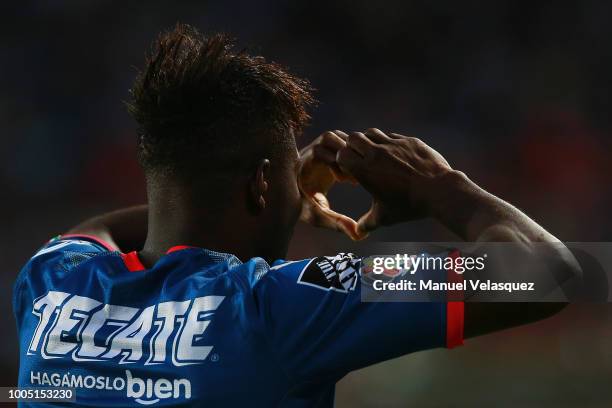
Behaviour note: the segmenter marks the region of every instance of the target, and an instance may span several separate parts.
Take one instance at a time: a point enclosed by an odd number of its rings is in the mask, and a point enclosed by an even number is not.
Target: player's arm
[[[461,172],[452,169],[446,160],[437,152],[419,139],[392,133],[386,134],[377,129],[370,129],[363,133],[355,132],[348,135],[340,131],[328,132],[325,144],[322,137],[309,146],[316,158],[354,178],[370,192],[373,198],[372,208],[357,223],[357,231],[364,234],[378,227],[430,216],[435,218],[466,241],[499,242],[516,242],[523,248],[526,256],[537,256],[536,243],[551,243],[551,251],[547,254],[557,266],[578,277],[578,270],[569,251],[552,235],[515,207],[482,189]],[[545,303],[474,303],[467,302],[465,306],[465,336],[470,337],[534,321],[550,316],[563,308],[565,304]]]
[[[81,223],[68,231],[67,234],[84,235],[88,235],[93,236],[125,252],[142,248],[146,237],[148,215],[147,217],[148,205],[140,205],[111,212],[94,217]]]

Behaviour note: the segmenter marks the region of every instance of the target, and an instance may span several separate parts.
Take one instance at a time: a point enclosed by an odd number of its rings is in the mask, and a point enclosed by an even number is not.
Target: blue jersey
[[[191,247],[174,247],[150,269],[144,269],[135,252],[123,254],[91,236],[62,236],[51,241],[35,254],[20,273],[14,288],[14,310],[20,341],[19,387],[67,387],[76,390],[76,405],[102,407],[174,406],[333,407],[335,383],[350,371],[401,355],[431,348],[457,345],[462,342],[463,309],[452,303],[405,303],[361,302],[359,259],[349,254],[287,262],[279,261],[270,266],[263,259],[254,258],[244,263],[232,255]],[[45,406],[23,402],[22,406]]]

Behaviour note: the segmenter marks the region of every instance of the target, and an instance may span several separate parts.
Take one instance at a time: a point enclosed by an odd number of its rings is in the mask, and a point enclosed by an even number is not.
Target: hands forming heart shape
[[[350,182],[357,185],[357,180],[343,173],[336,163],[328,164],[330,160],[335,161],[335,152],[345,145],[342,137],[328,131],[300,152],[300,166],[298,172],[298,184],[304,200],[300,219],[312,225],[341,231],[355,241],[364,239],[369,233],[359,230],[357,221],[345,215],[332,210],[327,195],[332,186],[337,182]],[[320,158],[321,155],[328,155],[327,163]]]
[[[388,135],[377,129],[369,129],[364,132],[353,132],[349,135],[341,131],[325,132],[300,152],[300,163],[298,171],[298,183],[303,199],[302,220],[315,226],[333,229],[343,232],[353,240],[360,240],[366,238],[369,232],[383,225],[387,225],[424,217],[430,215],[437,201],[436,190],[439,186],[439,181],[452,170],[448,163],[440,154],[420,140],[415,138],[392,133]],[[349,182],[362,185],[373,196],[371,209],[356,221],[349,217],[331,209],[327,194],[335,182]]]

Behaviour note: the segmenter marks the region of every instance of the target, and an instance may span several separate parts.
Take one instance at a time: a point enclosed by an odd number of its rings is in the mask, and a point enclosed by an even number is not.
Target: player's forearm
[[[505,242],[514,243],[510,248],[515,256],[519,252],[526,268],[514,271],[516,275],[525,274],[524,279],[537,271],[556,277],[555,282],[564,287],[568,296],[579,287],[582,276],[582,271],[572,253],[563,243],[515,207],[481,188],[460,172],[453,171],[442,178],[436,191],[440,194],[433,209],[434,216],[450,229],[467,241],[474,242]],[[539,265],[547,265],[544,270]],[[529,276],[536,280],[538,276]]]
[[[444,177],[437,189],[438,199],[432,214],[446,226],[467,241],[494,242],[513,242],[520,245],[512,245],[511,250],[512,255],[520,254],[522,268],[514,268],[513,273],[518,281],[536,283],[543,295],[561,288],[569,300],[579,290],[582,272],[571,252],[555,237],[515,207],[487,192],[470,180],[462,173],[453,171]],[[520,325],[537,321],[552,316],[568,305],[562,302],[550,303],[545,302],[525,303],[518,302],[502,303],[484,303],[474,301],[465,303],[465,339]],[[495,276],[500,272],[495,269],[486,270],[489,277]]]
[[[103,214],[87,220],[68,231],[71,234],[85,234],[95,236],[115,246],[124,252],[142,248],[147,234],[148,205],[140,205]]]
[[[532,242],[559,242],[556,238],[518,209],[505,201],[489,193],[470,180],[463,172],[453,171],[440,178],[439,184],[433,191],[435,196],[432,200],[432,215],[448,228],[467,241],[482,241],[497,242],[516,241],[526,244]]]

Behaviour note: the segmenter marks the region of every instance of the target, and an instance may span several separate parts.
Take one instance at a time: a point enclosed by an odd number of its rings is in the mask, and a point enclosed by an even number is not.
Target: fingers
[[[363,161],[363,157],[354,150],[348,147],[345,147],[337,152],[335,159],[340,169],[350,174],[354,175],[359,172],[359,170]]]
[[[340,130],[334,130],[334,132],[335,134],[346,142],[348,139],[348,134]]]
[[[361,156],[365,158],[368,153],[375,145],[364,133],[358,132],[352,132],[349,136],[346,143],[348,147],[358,153]]]
[[[352,132],[348,137],[346,147],[339,150],[336,155],[336,161],[340,168],[347,173],[357,177],[365,171],[367,166],[365,165],[372,156],[375,150],[381,148],[362,132]]]
[[[321,135],[319,140],[312,149],[314,156],[329,166],[336,176],[339,181],[347,178],[342,174],[356,176],[365,171],[367,166],[366,163],[376,156],[382,145],[390,143],[393,139],[377,128],[370,128],[363,132],[352,132],[349,134],[339,130],[325,132]]]
[[[321,145],[335,151],[345,146],[346,146],[346,139],[332,131],[327,131],[321,135]]]
[[[380,130],[376,128],[368,128],[364,133],[367,137],[375,143],[382,144],[389,143],[392,139],[383,132]]]
[[[349,137],[344,132],[338,131],[329,131],[322,134],[318,143],[315,143],[312,149],[313,157],[329,166],[336,180],[342,182],[349,182],[356,183],[355,179],[342,171],[336,161],[336,157],[338,150],[346,147],[346,141]]]
[[[306,222],[314,226],[328,228],[342,232],[348,236],[353,240],[360,240],[366,237],[367,233],[358,231],[357,224],[352,218],[334,211],[329,208],[329,204],[326,197],[322,194],[318,193],[313,196],[308,197],[302,212],[301,219]]]
[[[320,137],[320,141],[315,146],[313,151],[317,158],[325,161],[326,163],[331,164],[330,160],[331,156],[329,153],[335,153],[344,147],[348,146],[364,158],[372,148],[377,144],[383,144],[393,140],[377,128],[371,128],[363,132],[352,132],[350,135],[340,130],[330,131],[324,132]]]
[[[355,241],[363,239],[367,236],[367,232],[362,232],[358,230],[357,224],[354,220],[347,216],[336,212],[330,209],[322,209],[323,215],[327,217],[331,222],[331,228],[335,229],[345,234]]]
[[[312,154],[319,155],[318,159],[324,159],[329,156],[325,154],[325,150],[328,150],[335,155],[338,150],[346,146],[346,138],[342,135],[338,135],[331,131],[327,131],[323,133],[312,143],[304,148],[300,152],[300,156],[307,155],[310,151]]]
[[[372,231],[379,227],[379,215],[377,210],[375,206],[373,205],[368,212],[359,219],[357,223],[357,231],[361,234],[367,234]]]
[[[344,138],[335,134],[334,132],[328,131],[322,134],[319,141],[314,143],[312,148],[312,152],[315,158],[318,159],[331,166],[336,166],[335,157],[336,159],[336,152],[346,146],[346,142]]]
[[[337,151],[334,156],[335,165],[331,167],[338,181],[346,181],[350,182],[354,184],[358,184],[357,180],[348,174],[342,171],[337,161]],[[343,148],[346,147],[346,142],[348,141],[349,135],[341,130],[334,130],[335,134],[345,142]]]
[[[334,150],[328,148],[322,145],[315,145],[312,149],[313,156],[317,159],[321,161],[330,166],[336,166],[336,153],[338,149]]]

